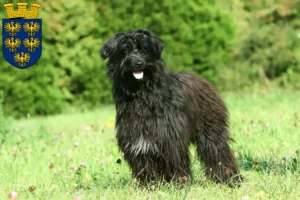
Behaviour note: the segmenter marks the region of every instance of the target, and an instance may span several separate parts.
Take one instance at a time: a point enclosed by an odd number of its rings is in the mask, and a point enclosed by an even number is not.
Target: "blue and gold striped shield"
[[[14,11],[13,8],[13,4],[5,4],[7,14],[9,18],[7,19],[3,19],[2,28],[3,39],[2,40],[2,45],[3,55],[7,62],[8,62],[13,66],[20,69],[24,69],[30,67],[38,61],[41,56],[42,52],[42,20],[34,18],[33,13],[34,9],[27,11],[26,8],[26,3],[18,3],[18,10]],[[25,4],[25,10],[19,8],[24,8],[24,4]]]

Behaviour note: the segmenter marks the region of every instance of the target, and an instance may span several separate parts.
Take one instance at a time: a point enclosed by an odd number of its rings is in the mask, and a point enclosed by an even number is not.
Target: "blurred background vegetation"
[[[92,0],[88,1],[80,0],[57,0],[47,1],[38,0],[26,2],[42,4],[38,17],[43,20],[43,47],[42,56],[36,65],[24,70],[19,70],[9,65],[0,53],[0,89],[3,93],[4,98],[3,107],[5,115],[17,117],[23,117],[27,115],[49,115],[75,109],[91,109],[100,105],[112,103],[110,83],[105,75],[105,62],[100,59],[99,52],[100,46],[109,38],[117,32],[132,30],[138,28],[149,28],[163,39],[166,47],[163,56],[168,67],[173,70],[192,72],[202,76],[215,85],[219,91],[241,90],[253,87],[278,87],[296,89],[300,89],[300,0],[224,0],[220,1],[212,0],[127,0]],[[1,6],[5,3],[16,3],[21,1],[8,1],[0,0]],[[3,7],[0,11],[1,18],[7,18]]]

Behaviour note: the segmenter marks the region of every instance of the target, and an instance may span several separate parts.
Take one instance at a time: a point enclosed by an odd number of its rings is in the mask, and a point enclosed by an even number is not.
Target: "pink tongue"
[[[133,76],[137,79],[142,79],[143,77],[143,71],[139,71],[141,72],[133,72]]]

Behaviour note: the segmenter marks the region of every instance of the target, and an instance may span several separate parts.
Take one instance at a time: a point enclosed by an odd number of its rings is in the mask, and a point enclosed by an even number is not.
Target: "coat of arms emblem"
[[[37,18],[38,13],[40,6],[39,4],[31,4],[30,10],[27,10],[27,3],[17,3],[17,10],[14,9],[14,4],[10,3],[4,5],[8,19],[3,19],[2,26],[2,45],[3,55],[7,62],[8,62],[13,66],[20,69],[24,69],[29,67],[36,63],[39,59],[41,55],[42,51],[42,20]]]

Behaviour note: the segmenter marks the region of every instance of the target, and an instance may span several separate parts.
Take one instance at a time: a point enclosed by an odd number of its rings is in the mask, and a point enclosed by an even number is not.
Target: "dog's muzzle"
[[[127,71],[126,69],[127,73],[128,71],[132,72],[133,77],[138,80],[143,79],[144,75],[145,62],[142,59],[135,55],[131,55],[125,60],[124,65],[128,66],[127,67]]]
[[[137,71],[135,70],[132,72],[134,77],[137,79],[142,79],[144,75],[143,69],[142,71],[144,65],[142,61],[136,60],[134,61],[133,62],[133,66],[137,69],[139,70]]]

